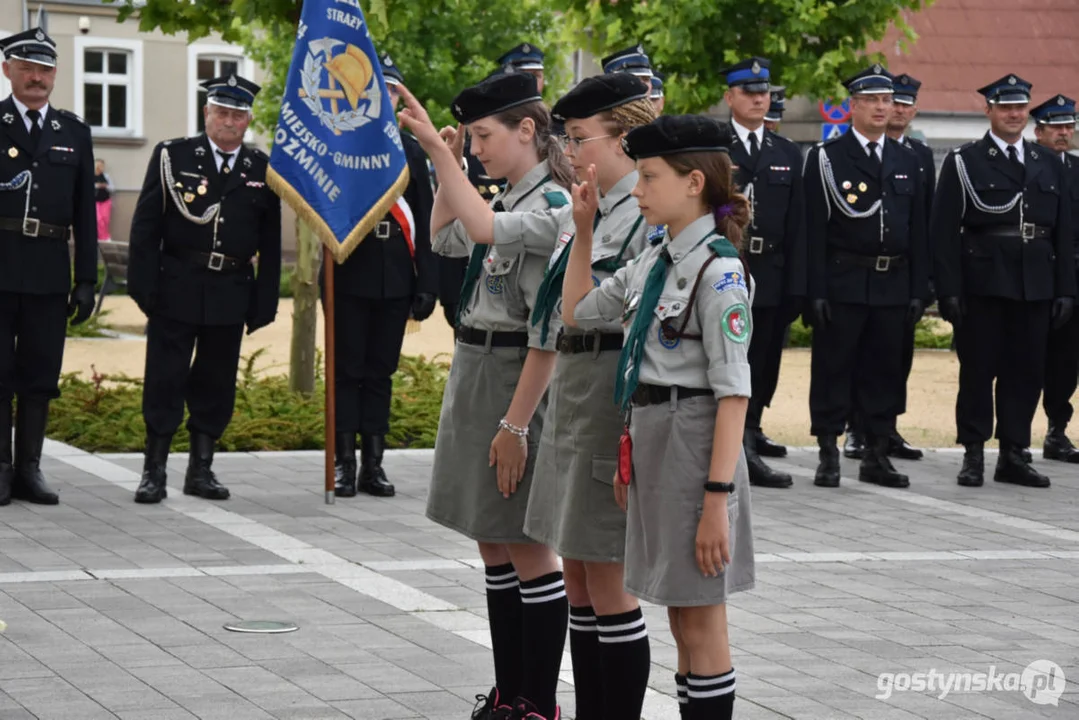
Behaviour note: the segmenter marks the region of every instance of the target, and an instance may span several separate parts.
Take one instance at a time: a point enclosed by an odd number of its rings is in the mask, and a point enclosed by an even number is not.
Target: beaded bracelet
[[[504,417],[498,424],[499,430],[504,430],[522,439],[528,437],[529,431],[528,427],[519,427],[509,423]]]

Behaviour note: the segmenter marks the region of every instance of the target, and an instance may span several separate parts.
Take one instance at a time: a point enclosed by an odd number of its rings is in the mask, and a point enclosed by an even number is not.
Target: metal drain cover
[[[298,630],[298,626],[292,623],[280,621],[252,620],[254,621],[243,621],[228,623],[223,626],[226,630],[236,632],[247,633],[270,634],[276,634],[292,632]]]

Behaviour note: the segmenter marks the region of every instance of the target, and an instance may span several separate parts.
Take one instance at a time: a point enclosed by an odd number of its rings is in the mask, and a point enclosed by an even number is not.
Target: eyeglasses
[[[586,143],[601,139],[607,138],[618,137],[615,135],[608,134],[586,138],[579,138],[562,135],[558,136],[558,141],[560,146],[564,152],[568,151],[571,147],[575,153],[580,151],[582,145]]]

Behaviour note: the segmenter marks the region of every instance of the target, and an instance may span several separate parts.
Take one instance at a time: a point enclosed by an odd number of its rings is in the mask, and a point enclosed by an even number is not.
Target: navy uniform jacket
[[[925,197],[926,219],[930,218],[936,186],[936,171],[933,151],[926,143],[904,135],[903,140],[904,146],[914,151],[918,158],[922,173],[923,190]]]
[[[96,213],[93,182],[94,160],[90,129],[78,116],[49,105],[37,150],[31,153],[29,134],[11,96],[0,102],[0,218],[22,222],[25,216],[45,224],[74,230],[75,281],[95,284],[97,279]],[[0,229],[0,292],[39,294],[68,294],[72,288],[71,261],[67,238],[27,237],[21,231]]]
[[[231,174],[219,174],[206,135],[161,142],[154,150],[132,220],[128,274],[128,291],[144,312],[191,324],[220,325],[248,324],[248,333],[273,321],[277,311],[281,261],[281,212],[279,199],[266,184],[267,156],[259,150],[243,146],[231,162]],[[216,271],[179,255],[216,252],[248,264],[243,269]],[[199,224],[186,215],[200,219],[210,214],[209,222]],[[216,218],[210,211],[211,205],[221,202]]]
[[[752,183],[753,222],[745,233],[743,257],[747,260],[755,289],[753,307],[777,307],[785,298],[806,296],[806,257],[804,213],[805,202],[801,172],[803,162],[801,152],[793,142],[773,132],[765,130],[764,139],[754,163],[736,134],[731,150],[732,161],[735,166],[735,182],[744,193]]]
[[[1038,301],[1075,295],[1076,285],[1070,191],[1060,158],[1054,153],[1024,140],[1024,167],[1019,167],[987,136],[951,151],[943,163],[931,220],[931,234],[935,257],[934,278],[938,297],[987,296],[1017,300]],[[1020,235],[1020,211],[1024,222],[1033,224],[1048,236],[1024,240]],[[1001,208],[1012,202],[1018,192],[1023,196],[1006,214],[988,212],[975,205]],[[958,169],[960,158],[972,187],[965,188]],[[984,231],[1013,232],[1010,236],[988,236]],[[969,196],[972,189],[978,199]]]
[[[438,289],[438,275],[430,240],[430,221],[433,197],[426,156],[416,139],[407,133],[401,133],[410,173],[410,181],[403,195],[413,215],[414,253],[410,249],[400,226],[391,213],[387,214],[381,224],[364,238],[343,264],[335,266],[335,290],[337,294],[372,299],[409,298],[420,293],[435,295]]]
[[[1068,197],[1070,201],[1073,237],[1073,255],[1075,259],[1077,271],[1079,268],[1079,159],[1069,154],[1064,154],[1063,161],[1068,189]]]
[[[928,293],[929,254],[926,237],[925,201],[918,159],[914,152],[892,139],[884,137],[882,169],[878,170],[851,131],[840,137],[814,147],[807,158],[805,172],[809,266],[808,291],[811,299],[827,299],[834,302],[883,306],[906,305],[911,298],[925,298]],[[863,219],[849,218],[833,196],[837,194],[848,210],[857,213],[867,211],[879,198],[882,202],[883,228],[881,210]],[[835,191],[829,191],[822,176],[820,156],[823,152],[830,162]],[[877,258],[894,258],[887,261],[887,271],[876,270]],[[843,253],[860,258],[873,267],[855,262]]]

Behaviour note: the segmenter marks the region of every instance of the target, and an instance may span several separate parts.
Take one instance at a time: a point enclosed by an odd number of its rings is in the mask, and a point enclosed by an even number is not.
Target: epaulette
[[[174,138],[166,140],[161,143],[163,147],[168,147],[177,146],[181,144],[186,143],[194,139],[195,138],[189,137],[182,137],[178,138]]]
[[[564,192],[554,191],[543,192],[543,197],[547,200],[549,207],[554,208],[565,207],[568,203]]]
[[[245,149],[251,154],[256,157],[260,159],[268,159],[268,155],[260,149],[254,146],[245,146]]]
[[[68,119],[73,120],[82,125],[89,128],[89,126],[84,119],[75,113],[68,110],[57,108],[57,112],[62,116]]]
[[[828,139],[830,140],[822,141],[820,144],[821,147],[830,145],[836,143],[844,137],[841,135],[834,138]]]
[[[966,149],[974,146],[978,141],[969,141],[958,147],[953,149],[952,152],[956,154]]]

